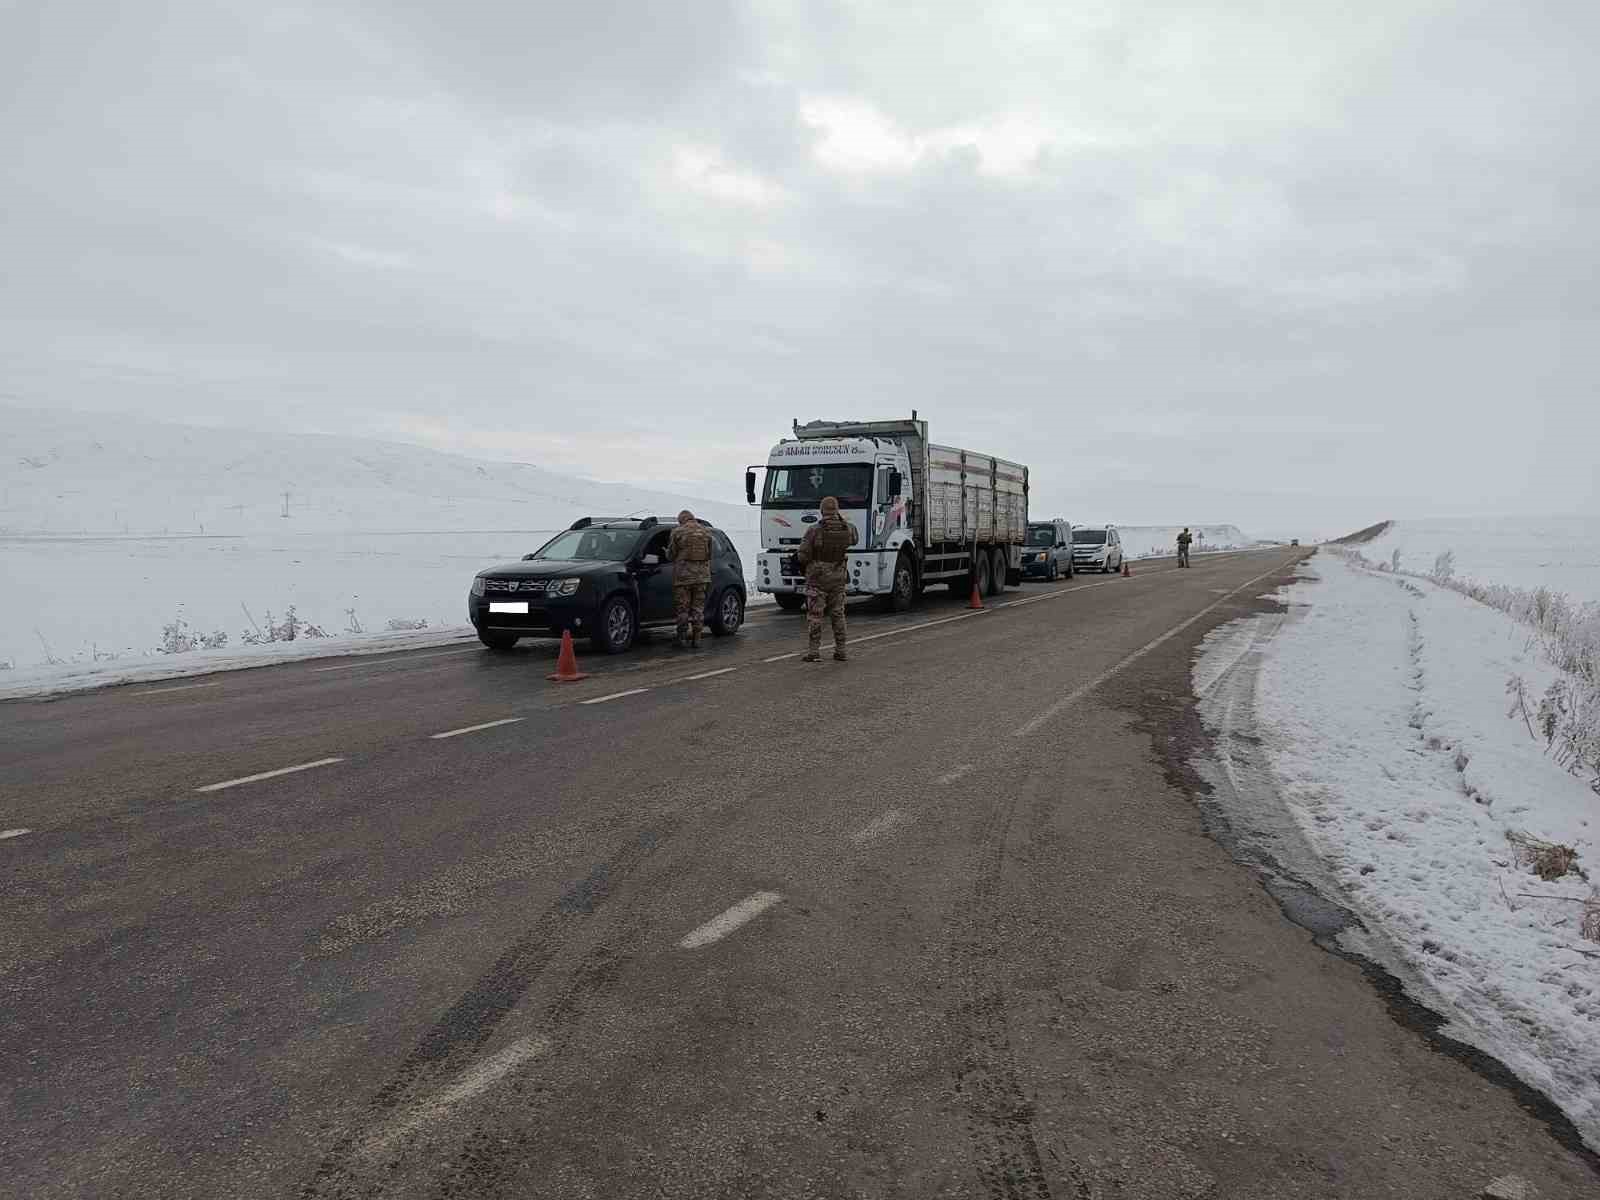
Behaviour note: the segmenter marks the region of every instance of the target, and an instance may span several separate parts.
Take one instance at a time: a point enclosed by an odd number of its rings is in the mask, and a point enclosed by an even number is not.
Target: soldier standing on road
[[[846,561],[848,549],[860,536],[856,527],[840,515],[838,499],[829,496],[822,499],[820,506],[821,520],[806,533],[796,556],[805,570],[806,586],[808,650],[802,659],[807,662],[820,661],[822,622],[825,612],[831,623],[834,641],[834,660],[846,661],[846,626],[844,610],[848,576]]]
[[[676,614],[676,634],[673,644],[674,649],[698,649],[703,628],[706,598],[711,577],[712,539],[709,531],[688,509],[678,513],[678,525],[671,533],[668,544],[668,556],[674,564],[673,590]]]
[[[1190,566],[1189,556],[1192,539],[1188,526],[1184,528],[1177,538],[1178,562],[1178,567],[1186,567]]]

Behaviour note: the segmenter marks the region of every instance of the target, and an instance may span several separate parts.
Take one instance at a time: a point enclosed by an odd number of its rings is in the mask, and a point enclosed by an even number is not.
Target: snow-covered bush
[[[1447,549],[1436,556],[1430,576],[1435,582],[1446,583],[1454,577],[1454,559],[1453,550]]]
[[[162,632],[162,643],[157,652],[165,654],[185,653],[199,649],[216,649],[225,647],[228,642],[228,635],[220,630],[207,634],[192,631],[180,611],[173,621],[164,625]],[[94,658],[98,661],[100,656],[97,650]]]
[[[387,622],[387,629],[391,631],[398,631],[421,630],[429,627],[428,619],[414,619],[392,618]]]
[[[270,609],[265,613],[265,630],[257,629],[246,631],[240,636],[246,645],[256,645],[279,642],[289,642],[305,638],[324,638],[329,636],[321,627],[299,617],[293,604],[286,609],[282,622],[276,621]]]

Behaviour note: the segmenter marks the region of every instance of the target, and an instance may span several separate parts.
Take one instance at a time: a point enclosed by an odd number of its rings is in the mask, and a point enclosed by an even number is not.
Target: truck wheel
[[[791,592],[774,593],[775,602],[780,609],[786,612],[799,612],[804,606],[804,599],[800,594]]]
[[[619,654],[631,647],[637,632],[637,622],[631,605],[624,596],[616,595],[607,600],[600,608],[594,633],[590,637],[595,652],[609,654]]]
[[[1007,585],[1009,574],[1004,552],[1000,550],[996,550],[991,553],[990,588],[989,595],[996,596],[1003,593]]]
[[[901,552],[896,560],[892,591],[881,598],[881,606],[884,612],[904,612],[909,610],[920,590],[917,585],[915,566],[910,554]]]

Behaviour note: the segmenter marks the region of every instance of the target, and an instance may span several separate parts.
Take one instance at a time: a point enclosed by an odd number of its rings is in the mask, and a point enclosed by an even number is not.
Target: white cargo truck
[[[930,443],[927,424],[913,413],[910,419],[862,422],[795,421],[792,434],[773,447],[767,462],[746,472],[747,500],[761,506],[762,549],[756,564],[756,590],[773,594],[779,606],[792,610],[803,605],[804,580],[792,558],[807,529],[819,519],[819,501],[832,494],[860,533],[847,558],[851,595],[878,595],[894,611],[907,610],[924,587],[941,581],[963,595],[976,585],[981,594],[992,595],[1021,580],[1021,550],[1027,532],[1029,477],[1026,466],[962,449]],[[757,496],[758,472],[765,470],[765,482]]]

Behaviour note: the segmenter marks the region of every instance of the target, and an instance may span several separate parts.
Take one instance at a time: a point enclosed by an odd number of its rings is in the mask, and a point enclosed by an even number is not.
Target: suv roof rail
[[[656,516],[649,516],[641,519],[639,527],[642,530],[656,527],[660,522]]]

